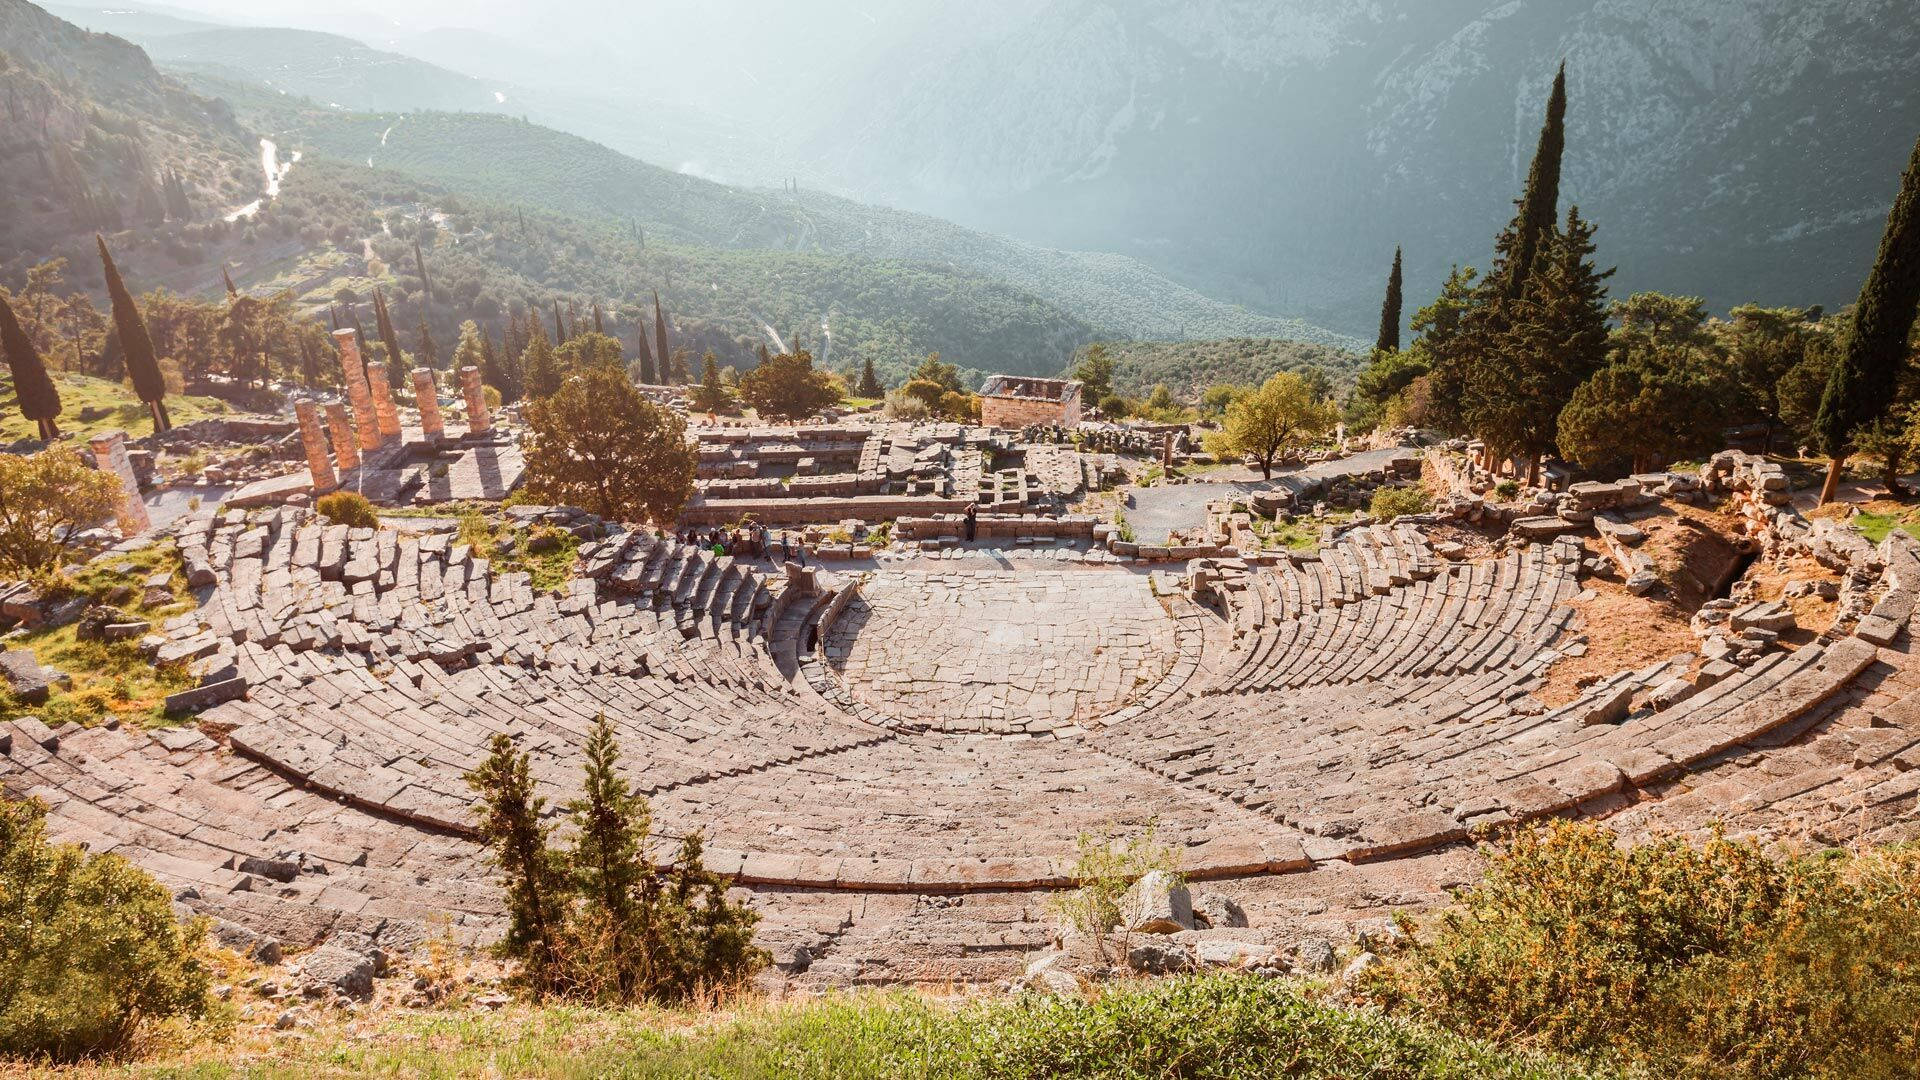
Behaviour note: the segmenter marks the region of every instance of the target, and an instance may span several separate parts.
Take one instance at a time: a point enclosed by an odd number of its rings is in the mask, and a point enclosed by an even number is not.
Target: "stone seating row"
[[[1434,574],[1349,603],[1304,609],[1302,615],[1270,621],[1211,660],[1208,693],[1231,693],[1330,683],[1366,682],[1400,675],[1461,674],[1524,660],[1531,650],[1548,646],[1568,629],[1573,614],[1567,604],[1578,591],[1576,568],[1565,549],[1535,545],[1490,562],[1442,567]],[[1267,575],[1252,575],[1255,582],[1279,580]],[[1291,610],[1283,603],[1266,610]]]
[[[448,932],[465,941],[492,936],[502,922],[500,902],[476,845],[454,836],[405,828],[289,783],[260,764],[219,752],[213,740],[184,728],[156,733],[101,727],[50,732],[33,720],[0,724],[0,783],[11,796],[40,798],[49,808],[49,836],[56,841],[84,844],[90,851],[121,853],[154,874],[192,909],[222,920],[215,933],[230,944],[243,943],[247,935],[223,923],[229,922],[295,947],[308,946],[336,933],[351,932],[383,945],[411,946],[430,933]]]

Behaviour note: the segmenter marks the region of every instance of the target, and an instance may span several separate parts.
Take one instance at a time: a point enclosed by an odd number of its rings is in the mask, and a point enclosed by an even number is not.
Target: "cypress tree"
[[[1516,218],[1510,228],[1512,238],[1505,273],[1504,291],[1509,298],[1520,296],[1540,254],[1550,243],[1558,216],[1557,203],[1565,136],[1564,126],[1566,106],[1565,66],[1563,62],[1556,74],[1550,95],[1546,115]]]
[[[380,290],[375,290],[374,297],[376,328],[388,355],[387,366],[390,386],[399,390],[402,385],[401,371],[406,366],[405,355],[400,346],[389,308]]]
[[[114,322],[126,369],[140,400],[147,404],[153,417],[156,432],[164,432],[171,428],[165,404],[165,383],[147,327],[130,293],[121,278],[103,238],[97,234],[96,238],[113,312]]]
[[[669,371],[672,361],[672,354],[669,345],[666,326],[657,289],[653,294],[655,313],[655,330],[654,355],[663,383],[668,382],[673,373]]]
[[[309,336],[304,333],[297,333],[297,337],[301,348],[301,360],[303,381],[308,388],[317,388],[320,384],[320,369],[318,355]]]
[[[62,406],[58,390],[50,378],[39,353],[23,330],[5,296],[0,295],[0,349],[11,371],[17,403],[24,418],[36,421],[42,442],[51,442],[59,437],[57,422]]]
[[[867,357],[864,362],[863,368],[856,392],[858,396],[866,398],[879,398],[885,394],[877,379],[871,357]]]
[[[604,335],[606,333],[601,308],[597,301],[592,302],[592,314],[596,333]]]
[[[608,954],[613,963],[621,1001],[632,998],[641,969],[649,959],[635,944],[635,900],[655,875],[645,847],[650,829],[650,809],[644,797],[634,793],[617,768],[619,754],[610,725],[604,713],[598,714],[585,748],[583,796],[566,805],[575,826],[576,837],[569,861],[575,889],[610,936]]]
[[[644,385],[658,385],[660,381],[648,342],[647,328],[644,319],[636,319],[636,338],[639,372],[639,381]]]
[[[540,399],[550,396],[559,390],[562,380],[562,376],[557,358],[545,335],[541,333],[534,335],[524,355],[522,362],[527,398]]]
[[[230,300],[238,297],[238,291],[227,267],[223,262],[222,267],[222,272],[225,289]]]
[[[563,935],[570,883],[561,860],[548,844],[550,829],[542,820],[545,800],[535,794],[528,755],[516,751],[511,739],[503,733],[494,735],[488,758],[465,779],[481,800],[480,832],[504,878],[509,922],[503,944],[508,953],[522,960],[526,979],[536,996],[554,988],[559,974],[559,941]]]
[[[563,324],[559,303],[557,297],[552,300],[552,314],[554,326],[554,342],[556,346],[565,344],[568,339],[566,330]]]
[[[425,266],[418,234],[417,231],[414,238],[414,252],[416,259],[416,268],[422,282],[423,310],[423,321],[431,307],[431,286]]]
[[[418,361],[420,365],[437,370],[439,366],[438,361],[437,345],[432,338],[424,310],[423,310],[418,330]],[[390,368],[390,372],[397,373],[397,366]]]
[[[1382,308],[1376,350],[1382,352],[1398,352],[1400,345],[1400,326],[1403,300],[1402,289],[1402,251],[1397,246]]]
[[[1920,304],[1920,145],[1917,141],[1889,216],[1875,262],[1857,300],[1852,327],[1843,345],[1843,352],[1826,385],[1814,426],[1830,462],[1820,499],[1823,504],[1833,499],[1854,431],[1885,415],[1893,404],[1899,374],[1904,363],[1908,338]]]

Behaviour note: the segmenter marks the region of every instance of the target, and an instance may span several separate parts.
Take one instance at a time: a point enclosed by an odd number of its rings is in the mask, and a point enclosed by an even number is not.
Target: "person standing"
[[[964,534],[966,542],[972,543],[976,539],[977,521],[977,503],[969,503],[964,512]]]

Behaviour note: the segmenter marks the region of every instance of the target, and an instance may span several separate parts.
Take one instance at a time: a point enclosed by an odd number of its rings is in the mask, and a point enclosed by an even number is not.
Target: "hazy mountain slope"
[[[143,43],[154,62],[168,66],[211,69],[255,78],[275,88],[340,107],[365,111],[387,108],[428,108],[448,110],[493,110],[506,108],[506,95],[495,85],[411,58],[376,50],[348,38],[305,30],[225,27],[150,36]]]
[[[1297,321],[1255,314],[1203,297],[1126,257],[1054,251],[968,230],[926,216],[882,209],[812,192],[739,189],[649,165],[583,139],[513,119],[477,114],[362,115],[319,110],[274,110],[268,118],[279,136],[312,152],[398,170],[459,190],[578,215],[599,216],[638,225],[651,237],[687,244],[930,261],[995,278],[1045,299],[1109,336],[1186,337],[1249,336],[1286,337],[1346,348],[1356,342]]]
[[[257,150],[223,103],[199,97],[157,72],[139,48],[112,36],[85,32],[21,0],[0,0],[0,155],[0,260],[70,234],[131,224],[158,196],[168,170],[178,172],[188,197],[188,218],[208,217],[259,185]]]
[[[987,0],[938,24],[903,65],[877,67],[798,145],[801,153],[866,194],[1057,246],[1102,248],[1139,256],[1202,288],[1365,333],[1393,245],[1407,245],[1412,296],[1430,294],[1450,261],[1481,261],[1519,186],[1554,63],[1567,58],[1572,95],[1565,191],[1601,224],[1602,257],[1621,263],[1620,290],[1654,287],[1704,292],[1718,307],[1748,299],[1841,303],[1856,289],[1920,118],[1920,11],[1907,0],[1442,0],[1389,6],[1366,0],[1172,0],[1063,0],[1037,5]]]

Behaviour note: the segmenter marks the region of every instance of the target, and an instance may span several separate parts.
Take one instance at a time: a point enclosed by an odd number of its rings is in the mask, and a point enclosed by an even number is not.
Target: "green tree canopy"
[[[1223,436],[1218,442],[1228,453],[1254,456],[1260,463],[1264,477],[1271,479],[1273,462],[1288,452],[1306,447],[1329,432],[1337,419],[1333,405],[1315,396],[1305,379],[1291,372],[1280,372],[1269,378],[1260,388],[1236,400],[1227,410]]]
[[[806,350],[770,355],[740,379],[739,393],[742,400],[763,418],[787,420],[811,416],[838,401],[840,396],[826,373],[814,369],[812,354]],[[928,362],[938,364],[937,358],[930,357]]]
[[[610,521],[671,523],[692,493],[696,453],[686,437],[685,419],[647,399],[629,380],[619,364],[591,363],[573,370],[557,392],[534,402],[527,414],[533,437],[526,459],[528,495],[548,503],[580,506]],[[600,336],[589,333],[574,341]]]

